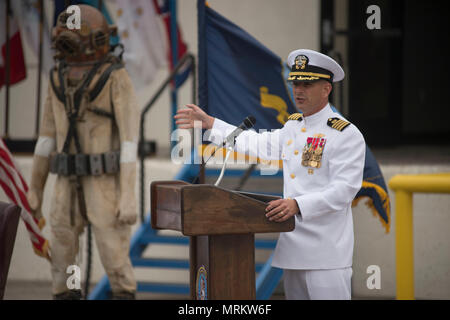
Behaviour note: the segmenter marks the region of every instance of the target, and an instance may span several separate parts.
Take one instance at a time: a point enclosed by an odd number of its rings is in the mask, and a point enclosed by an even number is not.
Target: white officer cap
[[[293,51],[288,55],[287,62],[292,71],[289,74],[288,81],[303,81],[310,82],[322,79],[331,82],[335,82],[340,81],[344,78],[345,74],[341,66],[333,59],[328,56],[316,51],[307,49],[299,49]]]

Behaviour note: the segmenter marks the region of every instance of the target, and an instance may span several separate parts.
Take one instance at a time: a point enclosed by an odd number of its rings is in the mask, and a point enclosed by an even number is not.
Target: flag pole
[[[172,68],[174,68],[177,63],[178,54],[177,41],[177,29],[176,0],[170,0],[169,4],[170,14],[171,19],[170,22],[170,37],[172,52]],[[172,115],[171,120],[172,118],[172,133],[176,128],[175,120],[173,117],[177,111],[177,85],[176,87],[177,82],[175,77],[173,82],[173,86],[171,92]],[[176,141],[171,141],[171,149],[175,146]]]
[[[10,21],[9,17],[10,7],[10,0],[6,0],[6,11],[5,20],[6,44],[5,71],[5,109],[5,139],[8,139],[9,133],[9,96],[10,76],[10,42],[9,38],[10,28]]]
[[[207,68],[206,61],[206,45],[205,6],[205,0],[197,0],[198,18],[198,89],[197,93],[199,106],[206,112],[208,107],[207,86],[206,77]],[[204,185],[205,181],[205,162],[203,156],[203,148],[200,148],[199,153],[201,161],[200,168],[200,174],[199,183]]]
[[[40,12],[39,25],[39,42],[38,61],[37,84],[37,94],[36,109],[35,136],[38,137],[39,133],[40,118],[41,98],[41,76],[42,70],[43,48],[43,32],[44,10],[44,0],[39,0],[39,8]]]
[[[197,4],[198,8],[198,86],[199,88],[198,92],[199,106],[206,112],[208,112],[208,94],[206,77],[207,73],[206,40],[206,25],[205,0],[198,0]]]

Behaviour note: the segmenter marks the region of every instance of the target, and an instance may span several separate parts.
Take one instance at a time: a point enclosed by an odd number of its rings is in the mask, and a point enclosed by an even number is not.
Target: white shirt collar
[[[313,126],[319,122],[324,121],[330,117],[330,116],[333,112],[331,108],[329,103],[327,103],[327,105],[322,109],[320,111],[309,116],[304,116],[305,125],[309,126]]]

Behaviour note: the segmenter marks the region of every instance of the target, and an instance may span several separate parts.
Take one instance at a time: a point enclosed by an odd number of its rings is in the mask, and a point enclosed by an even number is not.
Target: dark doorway
[[[322,22],[326,19],[333,20],[337,10],[346,8],[347,30],[333,30],[333,37],[341,36],[348,37],[346,71],[348,78],[348,118],[360,128],[364,135],[368,144],[372,146],[388,146],[410,144],[443,144],[450,145],[450,108],[446,92],[449,82],[447,73],[450,69],[448,55],[445,49],[448,41],[449,28],[446,17],[448,13],[448,2],[440,0],[430,1],[382,0],[348,0],[347,7],[339,5],[344,1],[334,0],[322,0]],[[370,14],[365,12],[370,5],[378,5],[381,13],[381,29],[368,30],[366,23]],[[322,51],[332,50],[333,41],[324,41],[322,36]]]

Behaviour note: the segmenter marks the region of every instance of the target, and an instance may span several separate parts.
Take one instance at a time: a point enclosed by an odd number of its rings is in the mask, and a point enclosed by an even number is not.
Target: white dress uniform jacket
[[[295,229],[291,232],[281,233],[276,246],[272,266],[286,269],[338,269],[352,266],[354,238],[351,204],[362,184],[365,155],[365,141],[357,127],[351,124],[343,128],[334,128],[327,124],[330,118],[346,119],[334,112],[328,103],[323,109],[313,115],[294,120],[287,121],[283,128],[258,134],[254,131],[245,131],[236,138],[236,150],[268,160],[283,159],[284,198],[296,199],[300,212],[295,217]],[[323,151],[319,167],[302,166],[302,155],[306,142],[318,137],[322,139]],[[219,119],[215,119],[213,128],[207,139],[216,144],[222,143],[224,137],[236,128]]]

